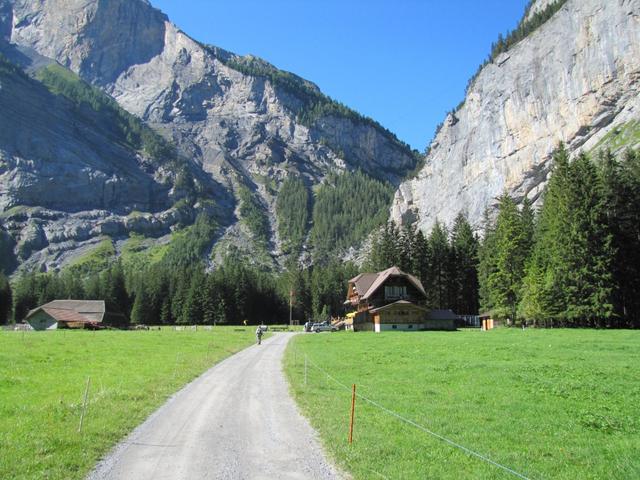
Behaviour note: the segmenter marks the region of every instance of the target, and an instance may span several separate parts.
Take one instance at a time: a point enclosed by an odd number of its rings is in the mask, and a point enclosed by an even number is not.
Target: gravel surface
[[[288,391],[288,387],[282,371],[281,360],[287,343],[294,334],[283,333],[274,335],[259,346],[255,345],[221,362],[177,393],[110,453],[89,476],[88,480],[117,479],[137,480],[146,479],[196,480],[201,479],[335,479],[344,478],[326,459],[314,431],[300,414]]]

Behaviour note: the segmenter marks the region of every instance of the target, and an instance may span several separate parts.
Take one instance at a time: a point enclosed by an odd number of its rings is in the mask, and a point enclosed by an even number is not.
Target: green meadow
[[[139,424],[173,393],[216,363],[254,342],[254,331],[250,328],[241,330],[231,327],[214,327],[213,331],[104,331],[0,332],[0,479],[82,479],[98,460],[118,441]],[[89,377],[90,382],[87,406],[82,431],[78,433],[85,389]]]
[[[285,368],[294,395],[303,412],[319,432],[325,446],[338,465],[358,479],[452,479],[471,478],[494,479],[522,478],[427,433],[426,429],[479,454],[529,479],[640,479],[640,331],[499,329],[492,331],[355,333],[311,334],[295,336],[286,353]],[[352,384],[357,384],[357,393],[379,404],[375,406],[357,397],[353,445],[347,443]],[[390,410],[422,427],[412,426],[378,407]]]

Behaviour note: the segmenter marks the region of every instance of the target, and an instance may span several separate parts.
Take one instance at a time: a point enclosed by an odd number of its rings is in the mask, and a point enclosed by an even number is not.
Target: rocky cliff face
[[[321,183],[330,172],[358,169],[398,184],[406,173],[415,166],[416,156],[392,135],[376,124],[332,103],[311,83],[275,68],[259,59],[243,57],[198,43],[179,30],[145,0],[0,0],[0,35],[15,48],[54,60],[110,94],[124,109],[142,119],[177,146],[182,156],[188,159],[195,176],[204,173],[224,207],[219,219],[236,243],[249,234],[238,221],[239,210],[232,199],[240,186],[249,187],[257,196],[275,231],[274,203],[278,184],[291,172],[302,175],[309,186]],[[75,197],[71,192],[69,178],[62,176],[56,179],[53,171],[43,174],[63,189],[53,193],[41,176],[28,188],[21,182],[8,189],[3,178],[0,208],[19,205],[45,206],[64,212],[106,208],[101,186],[86,198]],[[146,179],[133,174],[123,176],[114,194],[125,203],[129,198],[142,212],[154,213],[154,206],[139,195],[151,191]],[[80,170],[63,149],[47,153],[58,165],[70,166],[63,171],[94,178],[99,170],[79,152],[87,167]],[[94,161],[109,165],[116,156],[101,149]],[[43,152],[33,152],[34,165],[42,166]],[[278,238],[271,238],[272,254],[278,254]],[[71,128],[67,119],[61,119],[59,128]],[[59,133],[60,138],[73,136],[73,132]],[[16,168],[10,165],[7,171],[11,176]],[[57,266],[56,261],[49,261],[48,267]],[[126,236],[127,227],[118,231]]]
[[[479,225],[484,211],[505,190],[519,198],[538,199],[548,175],[552,150],[562,140],[572,151],[593,149],[607,133],[640,117],[640,0],[570,0],[550,20],[483,69],[469,90],[463,106],[448,117],[433,141],[424,166],[417,177],[402,184],[396,194],[391,214],[396,221],[414,222],[427,231],[437,219],[450,224],[459,211],[466,212],[473,223]],[[532,6],[531,13],[543,9],[550,1],[539,0]]]
[[[184,197],[176,186],[176,176],[167,165],[153,164],[152,159],[123,141],[114,129],[112,111],[97,111],[53,93],[41,83],[25,74],[21,69],[4,59],[0,59],[0,197],[0,245],[13,244],[18,260],[28,268],[45,268],[62,263],[76,252],[82,252],[107,236],[118,237],[133,232],[158,236],[168,232],[174,225],[191,223],[198,208],[178,210],[174,205]],[[0,52],[15,57],[22,55],[0,42]],[[0,266],[13,265],[12,259],[1,259]]]

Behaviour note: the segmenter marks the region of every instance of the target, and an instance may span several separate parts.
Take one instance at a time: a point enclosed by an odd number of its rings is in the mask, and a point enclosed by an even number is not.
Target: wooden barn
[[[35,330],[51,330],[61,328],[95,328],[101,325],[105,316],[105,302],[101,300],[55,300],[31,310],[24,320]]]
[[[423,306],[426,301],[426,293],[419,279],[402,271],[395,266],[381,272],[375,273],[363,273],[348,281],[348,287],[346,305],[355,310],[345,316],[347,328],[357,331],[411,331],[431,329],[455,330],[455,322],[437,318],[430,318],[428,309]]]

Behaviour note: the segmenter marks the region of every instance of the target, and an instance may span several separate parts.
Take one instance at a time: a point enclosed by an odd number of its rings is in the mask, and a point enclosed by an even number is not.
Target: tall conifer
[[[451,235],[451,246],[453,258],[452,280],[453,302],[451,306],[457,314],[476,314],[479,308],[478,295],[478,240],[466,217],[461,212],[455,220]]]

